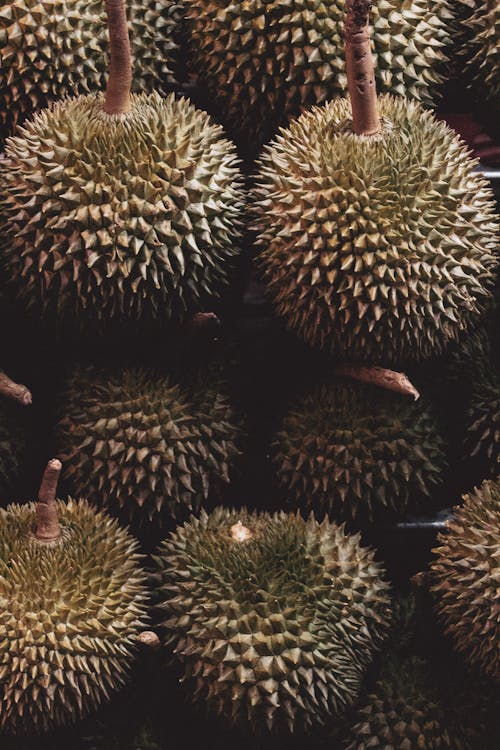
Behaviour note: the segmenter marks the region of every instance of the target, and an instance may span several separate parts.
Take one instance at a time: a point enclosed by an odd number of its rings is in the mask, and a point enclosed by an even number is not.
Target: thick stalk
[[[39,492],[36,508],[36,523],[34,535],[38,541],[46,543],[57,541],[61,536],[61,530],[58,518],[56,497],[58,480],[62,467],[61,462],[57,459],[52,459],[47,465],[42,480]]]
[[[130,90],[132,79],[132,69],[131,54],[126,11],[125,0],[106,0],[106,11],[107,15],[110,46],[110,60],[109,75],[107,84],[104,109],[107,114],[124,114],[131,110]]]
[[[349,378],[373,385],[411,397],[415,400],[419,400],[420,394],[405,374],[376,366],[369,367],[352,364],[337,365],[333,371],[337,375]]]
[[[10,379],[5,373],[0,372],[0,394],[8,398],[10,398],[25,406],[32,404],[32,397],[31,393],[27,387],[21,384],[19,384]]]
[[[369,18],[370,8],[372,4],[371,0],[347,0],[347,10],[344,33],[345,43],[346,67],[349,94],[351,103],[353,128],[354,132],[360,135],[374,135],[380,132],[380,126],[375,79],[375,69],[373,57],[371,52]]]

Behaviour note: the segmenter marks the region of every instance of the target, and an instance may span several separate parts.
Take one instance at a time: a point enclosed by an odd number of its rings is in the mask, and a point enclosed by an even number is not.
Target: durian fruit
[[[430,666],[423,659],[413,656],[402,658],[393,655],[386,660],[379,679],[370,691],[365,694],[350,718],[350,726],[341,745],[342,750],[367,750],[371,748],[382,748],[386,750],[472,750],[481,746],[472,744],[471,736],[443,702]],[[472,717],[461,717],[466,720]]]
[[[363,24],[347,34],[346,53],[351,77],[349,101],[341,98],[303,115],[264,149],[254,196],[254,213],[263,278],[277,313],[298,336],[312,346],[353,359],[390,364],[422,359],[438,354],[474,323],[490,298],[498,259],[498,218],[492,191],[458,136],[415,102],[386,95],[376,98],[366,13],[360,14]],[[354,40],[363,40],[358,46],[359,56],[353,55]],[[358,86],[358,74],[364,83]]]
[[[226,394],[223,377],[214,371],[207,373],[203,379],[190,378],[179,384],[174,377],[138,367],[132,367],[121,371],[98,371],[90,369],[76,369],[68,379],[61,400],[62,418],[57,427],[57,440],[65,467],[65,477],[72,493],[116,510],[121,510],[132,519],[157,521],[186,517],[188,510],[197,509],[213,490],[230,481],[230,473],[239,454],[238,442],[240,437],[239,421]]]
[[[164,616],[164,642],[175,654],[193,700],[232,724],[242,725],[254,732],[302,729],[331,720],[357,698],[364,672],[388,630],[391,616],[387,585],[372,550],[361,547],[359,536],[348,535],[343,528],[327,521],[319,524],[312,514],[307,521],[298,515],[255,513],[220,508],[188,521],[163,542],[156,560],[159,572],[159,598]]]
[[[147,592],[145,573],[141,570],[136,541],[117,522],[90,507],[86,501],[57,502],[55,498],[57,479],[61,468],[60,461],[54,460],[47,465],[37,504],[11,505],[0,511],[0,732],[10,734],[39,733],[73,721],[97,707],[124,683],[131,668],[137,637],[145,621]]]
[[[21,473],[23,460],[27,445],[26,432],[18,413],[18,408],[12,404],[5,401],[4,397],[24,406],[29,406],[32,401],[31,393],[27,387],[11,380],[5,373],[0,371],[0,431],[0,504],[4,504],[6,497],[6,493],[12,491],[14,485]]]
[[[466,72],[471,78],[471,85],[477,99],[491,107],[500,115],[500,7],[497,0],[458,0],[455,6],[455,13],[459,15],[463,31],[462,38],[466,38],[466,47],[467,63]]]
[[[345,93],[347,84],[345,59],[343,53],[343,34],[346,0],[331,0],[327,3],[316,0],[254,0],[230,4],[215,0],[192,0],[185,4],[185,23],[192,69],[224,123],[237,139],[255,149],[275,134],[278,128],[302,110]],[[448,34],[447,25],[452,13],[449,0],[376,0],[373,5],[374,25],[373,46],[378,68],[377,82],[381,90],[417,99],[431,107],[436,100],[445,69]]]
[[[500,680],[500,623],[499,612],[500,590],[500,480],[487,481],[464,497],[463,506],[455,508],[453,520],[448,523],[448,530],[438,536],[439,545],[434,551],[436,558],[431,565],[432,577],[432,589],[436,610],[457,651],[463,655],[470,664],[492,679]]]
[[[177,321],[219,295],[228,282],[228,274],[239,248],[242,207],[242,184],[234,146],[224,138],[222,129],[184,99],[162,98],[156,93],[130,95],[130,51],[124,6],[107,4],[111,20],[111,64],[106,96],[95,94],[65,99],[49,107],[24,124],[18,136],[8,139],[0,183],[1,256],[5,275],[18,297],[38,314],[68,325],[83,325],[92,321],[98,329],[111,319]]]
[[[52,101],[77,93],[84,94],[101,90],[104,85],[107,66],[107,38],[106,15],[103,0],[91,0],[85,3],[80,0],[0,0],[0,137],[12,134],[16,125]],[[175,84],[174,73],[179,52],[176,39],[180,20],[180,7],[175,1],[165,6],[155,0],[129,0],[128,13],[134,60],[134,91],[154,89],[166,94]]]
[[[286,415],[272,445],[272,458],[278,481],[285,489],[288,497],[297,506],[331,514],[337,518],[352,519],[359,517],[370,520],[389,511],[400,516],[430,506],[432,493],[442,483],[447,466],[446,445],[439,422],[431,407],[422,398],[417,401],[365,384],[334,381],[320,385],[297,402]]]

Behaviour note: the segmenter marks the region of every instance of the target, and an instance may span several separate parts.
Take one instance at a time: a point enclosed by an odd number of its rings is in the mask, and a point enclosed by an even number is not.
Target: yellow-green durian
[[[0,139],[12,134],[16,125],[52,101],[76,94],[83,94],[101,90],[105,84],[107,67],[107,34],[105,6],[101,0],[0,0]],[[174,74],[178,55],[179,6],[175,1],[164,5],[156,0],[127,0],[127,7],[134,64],[134,91],[148,91],[154,90],[166,94],[176,82]]]
[[[278,128],[303,109],[344,94],[347,86],[343,33],[346,0],[253,0],[227,3],[220,0],[192,0],[184,3],[185,25],[191,67],[201,87],[206,90],[217,114],[237,141],[254,150],[275,134]],[[446,0],[376,0],[373,4],[373,47],[377,63],[377,81],[379,90],[418,99],[429,107],[435,103],[442,78],[448,40],[447,25],[451,15],[450,3]]]
[[[99,371],[91,369],[77,369],[68,379],[61,397],[61,419],[57,427],[59,455],[65,465],[65,477],[72,493],[124,513],[132,519],[161,521],[185,517],[189,510],[196,510],[214,491],[230,481],[230,473],[239,454],[240,425],[227,395],[223,378],[213,370],[202,378],[186,378],[180,383],[172,376],[138,367],[131,367],[121,371]]]
[[[321,385],[301,399],[286,415],[272,445],[272,457],[278,481],[286,489],[287,497],[298,507],[344,519],[362,518],[369,519],[391,512],[401,516],[429,506],[433,491],[442,483],[447,466],[446,445],[439,422],[431,407],[422,400],[412,401],[406,397],[368,385],[337,382]]]
[[[498,262],[498,219],[493,193],[459,136],[416,103],[386,95],[379,98],[382,132],[375,136],[359,136],[352,131],[350,102],[340,99],[304,114],[263,150],[253,204],[261,268],[269,296],[285,325],[311,346],[354,359],[382,363],[399,363],[404,360],[421,360],[441,352],[476,321],[490,299]]]
[[[193,701],[229,722],[250,728],[254,732],[302,729],[331,721],[357,698],[366,669],[389,629],[391,617],[387,587],[380,564],[374,561],[374,551],[361,547],[359,536],[347,535],[343,527],[328,522],[318,523],[312,515],[306,522],[300,515],[257,513],[219,508],[179,526],[160,547],[157,558],[160,609],[165,619],[162,625],[165,644],[173,650]]]
[[[434,550],[435,558],[431,567],[433,592],[436,610],[457,651],[461,653],[469,663],[494,680],[500,680],[500,620],[499,613],[500,591],[500,480],[486,481],[463,498],[463,505],[455,508],[453,520],[449,521],[447,530],[438,536],[439,546]]]
[[[18,297],[35,313],[66,324],[83,325],[90,322],[98,326],[112,319],[179,321],[219,295],[228,283],[228,275],[239,249],[243,199],[242,182],[233,145],[224,136],[221,128],[186,100],[152,94],[131,95],[131,112],[111,116],[103,111],[104,97],[91,95],[64,100],[42,111],[23,126],[18,136],[9,138],[0,178],[1,259],[4,273]]]

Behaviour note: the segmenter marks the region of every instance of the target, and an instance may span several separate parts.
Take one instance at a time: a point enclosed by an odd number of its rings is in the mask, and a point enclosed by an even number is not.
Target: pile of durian
[[[0,0],[0,365],[0,411],[0,749],[11,750],[165,750],[173,746],[317,748],[335,750],[499,750],[500,683],[500,357],[497,337],[500,215],[492,186],[464,141],[433,112],[453,76],[493,111],[500,111],[500,13],[494,0],[163,0],[91,0]]]

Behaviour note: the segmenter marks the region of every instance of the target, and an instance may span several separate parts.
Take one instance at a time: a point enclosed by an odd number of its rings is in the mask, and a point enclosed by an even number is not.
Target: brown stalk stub
[[[61,536],[61,528],[58,520],[56,494],[58,481],[62,466],[61,462],[57,459],[52,459],[47,465],[42,480],[36,506],[36,521],[34,535],[37,541],[47,543],[57,541]]]
[[[337,375],[373,385],[411,397],[416,401],[420,398],[420,394],[405,374],[381,367],[373,366],[371,367],[349,364],[335,366],[334,373]]]
[[[32,395],[30,391],[26,386],[15,382],[4,373],[0,371],[0,394],[4,395],[5,397],[10,398],[25,406],[31,405],[32,401]]]
[[[106,11],[107,15],[110,49],[110,65],[104,107],[105,113],[117,115],[128,113],[131,109],[130,91],[132,79],[132,65],[130,44],[126,11],[125,0],[106,0]]]
[[[348,84],[348,89],[351,102],[353,130],[357,135],[374,135],[380,133],[380,121],[378,109],[373,57],[371,51],[369,20],[369,14],[372,3],[368,0],[347,0],[347,11],[344,30],[346,65]]]

